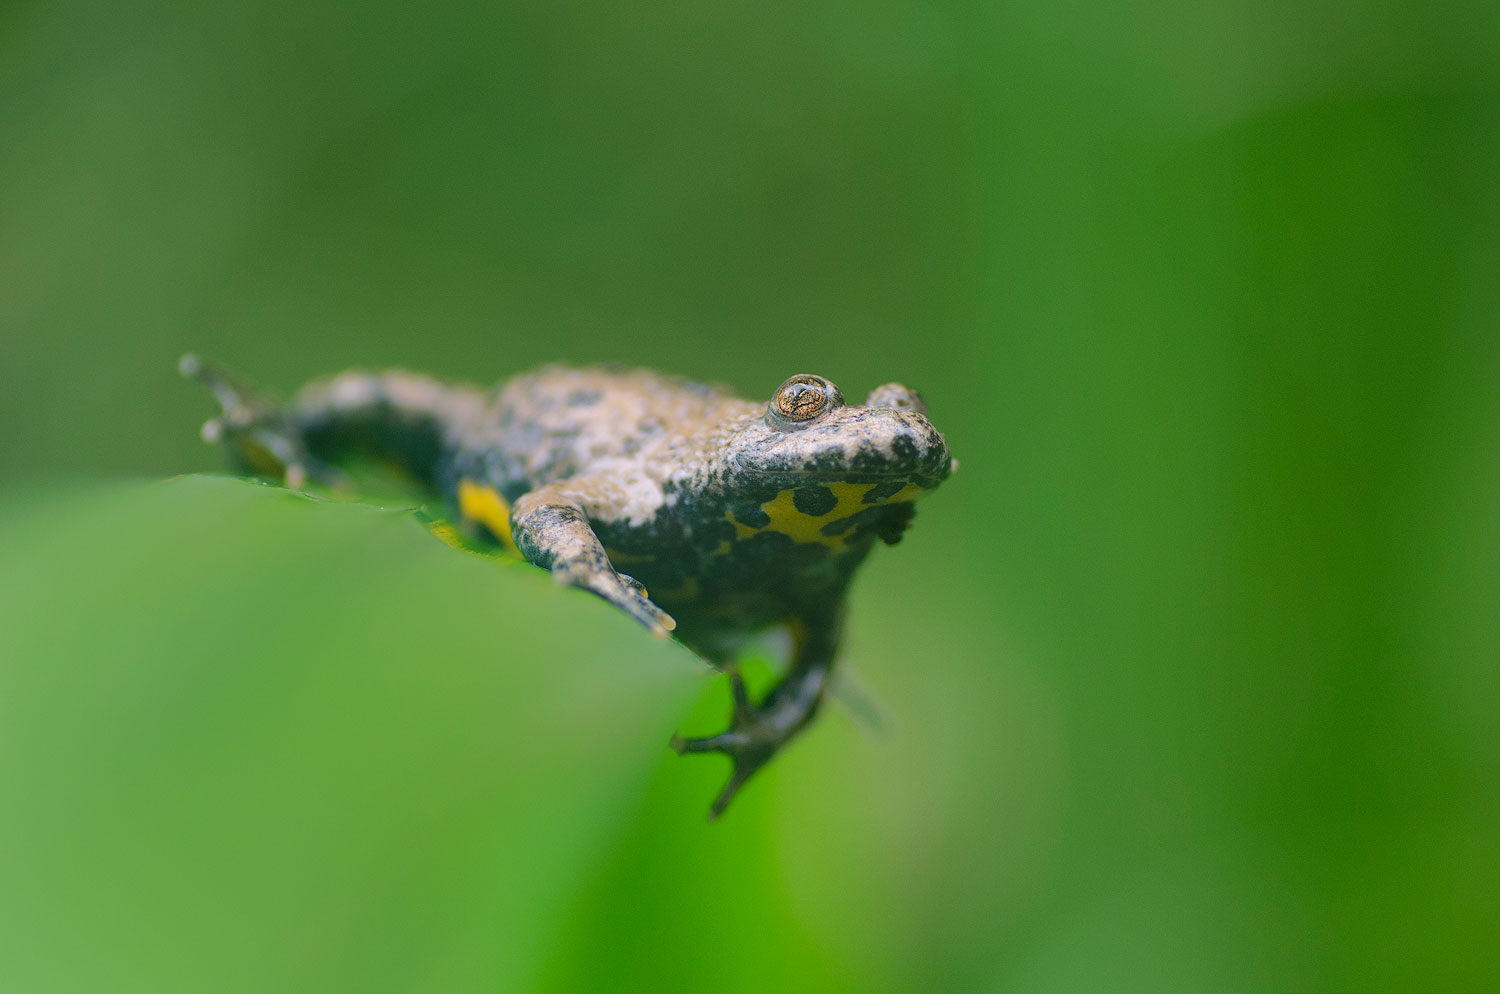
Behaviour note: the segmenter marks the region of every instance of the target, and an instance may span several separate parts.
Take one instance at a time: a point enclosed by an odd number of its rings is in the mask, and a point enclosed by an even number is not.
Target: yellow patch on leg
[[[510,506],[500,493],[492,488],[467,480],[460,480],[457,490],[460,515],[465,520],[477,523],[488,529],[503,546],[512,552],[518,552],[512,536],[509,517]]]

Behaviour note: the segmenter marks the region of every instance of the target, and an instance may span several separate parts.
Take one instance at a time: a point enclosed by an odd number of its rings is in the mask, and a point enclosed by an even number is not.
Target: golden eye
[[[809,374],[798,374],[785,381],[778,389],[770,406],[770,412],[775,420],[785,423],[787,427],[803,425],[816,419],[831,409],[843,406],[844,399],[836,386],[825,378]]]

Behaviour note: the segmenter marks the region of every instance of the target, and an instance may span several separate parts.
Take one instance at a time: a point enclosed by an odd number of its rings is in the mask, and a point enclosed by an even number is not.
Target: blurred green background
[[[1009,3],[719,4],[58,3],[0,7],[0,991],[1500,990],[1500,155],[1500,6],[1482,3]],[[544,361],[626,360],[767,395],[791,372],[828,374],[852,396],[894,378],[921,389],[962,465],[899,548],[877,552],[856,585],[846,659],[887,717],[876,733],[837,707],[711,827],[702,813],[725,771],[668,754],[668,734],[721,722],[727,693],[689,658],[538,573],[447,551],[403,513],[213,479],[151,480],[221,466],[195,434],[210,408],[173,370],[191,348],[281,390],[345,366],[399,365],[489,382]]]

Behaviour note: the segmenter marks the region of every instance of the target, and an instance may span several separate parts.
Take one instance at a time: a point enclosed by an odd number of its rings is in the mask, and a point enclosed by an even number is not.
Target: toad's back
[[[456,477],[478,480],[504,494],[510,502],[542,485],[598,473],[623,474],[658,490],[669,481],[682,480],[703,467],[704,455],[736,420],[756,417],[762,407],[739,399],[723,388],[638,369],[605,367],[581,368],[550,366],[511,380],[495,391],[476,417],[460,425],[453,443]]]

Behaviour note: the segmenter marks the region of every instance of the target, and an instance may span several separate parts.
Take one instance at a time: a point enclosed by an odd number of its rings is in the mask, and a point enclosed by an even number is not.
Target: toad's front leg
[[[581,504],[569,492],[571,485],[549,485],[524,495],[516,501],[511,513],[512,538],[524,557],[533,564],[549,570],[559,583],[589,590],[622,610],[661,638],[667,638],[676,625],[673,619],[648,599],[645,588],[633,578],[614,569]]]
[[[730,728],[717,736],[686,739],[675,735],[671,744],[678,753],[721,752],[729,756],[733,765],[729,780],[711,807],[710,818],[719,817],[744,783],[815,717],[827,688],[841,628],[839,612],[827,616],[796,620],[792,625],[797,645],[791,669],[758,705],[752,703],[738,670],[729,669],[733,705]]]

